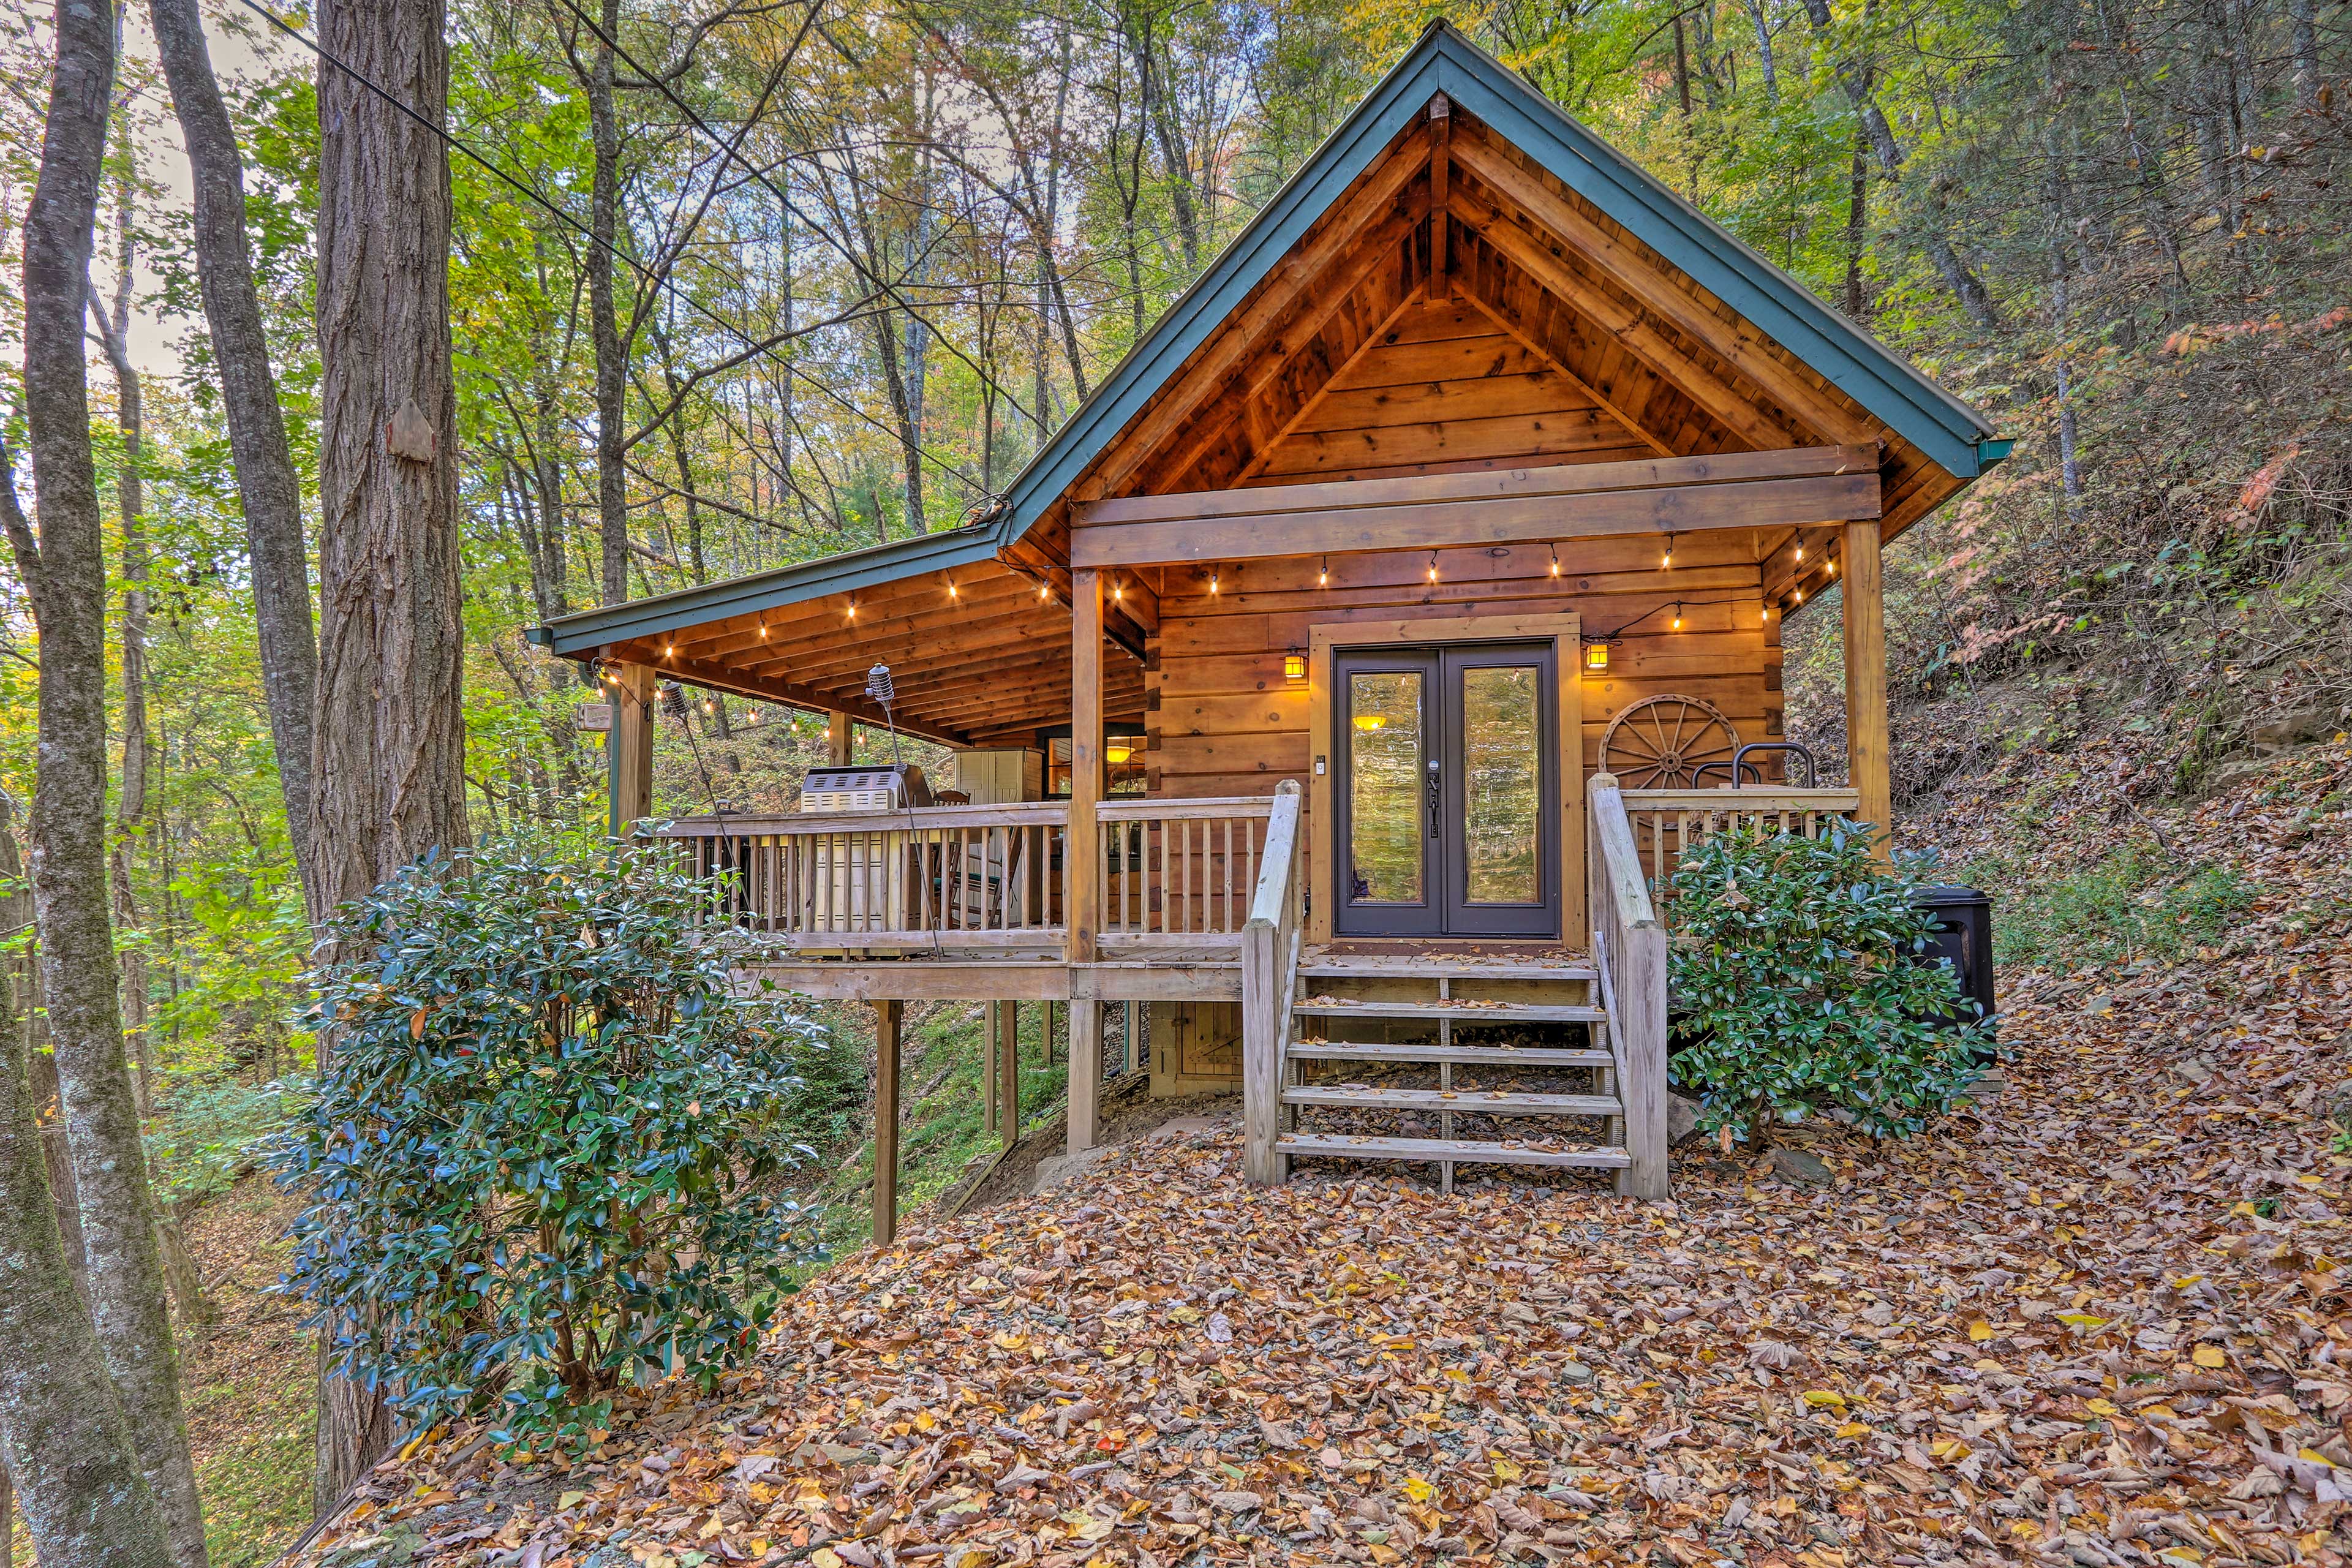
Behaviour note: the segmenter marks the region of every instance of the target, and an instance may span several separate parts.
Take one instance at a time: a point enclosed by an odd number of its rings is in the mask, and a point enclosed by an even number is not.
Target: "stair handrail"
[[[1589,931],[1621,1101],[1628,1164],[1617,1173],[1619,1194],[1654,1200],[1668,1196],[1666,1091],[1667,1064],[1667,934],[1656,917],[1619,780],[1608,773],[1595,773],[1588,782]]]
[[[1302,807],[1298,782],[1286,779],[1276,789],[1268,819],[1260,870],[1241,938],[1244,1175],[1255,1185],[1278,1185],[1287,1178],[1287,1160],[1278,1150],[1286,1039],[1297,977],[1304,905]]]

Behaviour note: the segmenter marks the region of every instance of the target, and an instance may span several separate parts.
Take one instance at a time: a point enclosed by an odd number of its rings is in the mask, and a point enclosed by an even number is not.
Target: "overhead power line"
[[[468,160],[622,264],[648,287],[656,288],[722,329],[754,342],[754,352],[772,359],[784,370],[895,443],[901,442],[899,434],[843,396],[830,384],[774,353],[774,342],[801,337],[864,317],[877,297],[871,293],[845,310],[760,342],[749,327],[730,321],[614,245],[598,237],[590,228],[523,180],[507,172],[463,138],[458,137],[256,0],[240,0],[241,4]],[[942,460],[916,444],[918,457],[980,494],[987,491],[957,466]]]

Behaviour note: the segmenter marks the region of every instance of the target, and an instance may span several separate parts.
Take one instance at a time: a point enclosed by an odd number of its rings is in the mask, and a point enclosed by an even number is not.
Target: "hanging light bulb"
[[[1837,572],[1837,563],[1834,557],[1830,557],[1827,562],[1826,568],[1826,575],[1833,579]]]
[[[664,650],[664,658],[673,657],[675,652],[674,645],[666,645]]]
[[[1328,555],[1321,558],[1318,572],[1318,586],[1328,586]]]
[[[1115,581],[1114,585],[1113,597],[1115,603],[1123,603],[1123,584]]]
[[[1212,594],[1216,595],[1220,591],[1220,575],[1217,570],[1213,568],[1210,576],[1209,589]]]
[[[766,639],[769,634],[769,628],[763,624],[759,626],[759,636],[762,640]]]
[[[857,610],[857,605],[854,595],[847,601],[846,611],[846,617],[854,622]]]
[[[1039,585],[1039,597],[1042,602],[1050,599],[1051,590],[1050,582],[1041,582]]]
[[[1557,553],[1556,545],[1550,548],[1549,574],[1556,579],[1560,574],[1560,565]]]
[[[1684,629],[1683,605],[1678,602],[1675,605],[1671,626],[1674,631],[1679,632]]]
[[[1793,591],[1792,597],[1792,603],[1801,605],[1804,599],[1802,592],[1800,588]]]
[[[1674,566],[1675,536],[1671,531],[1667,537],[1667,541],[1662,559],[1662,569],[1670,569]]]
[[[1801,564],[1804,559],[1804,547],[1801,540],[1796,546],[1794,560]]]
[[[1437,552],[1433,549],[1430,554],[1426,574],[1428,581],[1433,584],[1438,580],[1438,561]]]
[[[702,705],[707,715],[714,715],[716,710],[714,701],[707,697]]]
[[[951,601],[957,601],[960,596],[959,587],[953,580],[950,580],[947,584],[949,595]]]

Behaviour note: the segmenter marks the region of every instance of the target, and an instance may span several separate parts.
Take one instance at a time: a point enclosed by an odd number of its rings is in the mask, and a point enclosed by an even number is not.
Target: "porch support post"
[[[1096,1145],[1103,1054],[1103,1003],[1092,1000],[1074,1000],[1068,1004],[1069,1042],[1067,1133],[1066,1153],[1076,1154]]]
[[[997,1125],[1003,1145],[1009,1149],[1020,1136],[1020,1070],[1018,1028],[1019,1004],[1014,1001],[1000,1002],[997,1018],[997,1064],[998,1069]]]
[[[657,677],[651,667],[631,663],[617,666],[618,682],[609,687],[612,716],[608,740],[608,833],[616,838],[625,835],[632,824],[651,815],[653,715]]]
[[[1877,829],[1876,853],[1883,861],[1889,858],[1892,839],[1890,747],[1885,638],[1880,523],[1874,520],[1848,521],[1844,526],[1842,570],[1849,785],[1858,793],[1860,816]]]
[[[1127,1074],[1134,1074],[1140,1068],[1140,1045],[1139,1034],[1141,1019],[1141,1006],[1137,1001],[1129,1000],[1123,1004],[1122,1032],[1122,1071]]]
[[[851,764],[853,751],[853,734],[851,716],[845,711],[835,710],[828,713],[828,763],[835,767],[845,767]]]
[[[991,1001],[983,1005],[983,1030],[980,1051],[981,1072],[983,1100],[983,1131],[992,1133],[997,1131],[998,1081],[997,1052],[999,1037],[999,1012],[1005,1004]]]
[[[1066,957],[1070,963],[1092,963],[1096,959],[1100,900],[1097,809],[1103,784],[1103,595],[1100,572],[1083,568],[1071,574],[1072,630],[1072,763],[1068,823],[1064,854],[1066,873]]]
[[[887,1247],[895,1243],[898,1154],[899,1089],[901,1002],[894,999],[874,1002],[877,1026],[876,1082],[874,1100],[874,1169],[872,1226],[876,1247]]]

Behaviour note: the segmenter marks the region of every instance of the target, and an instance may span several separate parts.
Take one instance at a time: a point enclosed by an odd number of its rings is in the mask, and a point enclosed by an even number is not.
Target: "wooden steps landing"
[[[1447,1192],[1458,1163],[1617,1170],[1629,1166],[1604,1009],[1598,1005],[1598,973],[1588,961],[1570,953],[1507,954],[1394,950],[1371,952],[1309,950],[1298,965],[1278,1096],[1288,1130],[1276,1140],[1277,1152],[1289,1156],[1435,1163]],[[1299,1130],[1296,1118],[1319,1111],[1435,1113],[1439,1137]],[[1461,1114],[1522,1119],[1600,1119],[1607,1136],[1588,1143],[1570,1127],[1553,1136],[1467,1139],[1454,1137],[1454,1119]],[[1341,1061],[1395,1067],[1435,1067],[1437,1088],[1297,1082],[1303,1065]],[[1456,1068],[1591,1075],[1590,1093],[1454,1089]],[[1455,1031],[1498,1027],[1568,1036],[1566,1044],[1456,1045]]]

